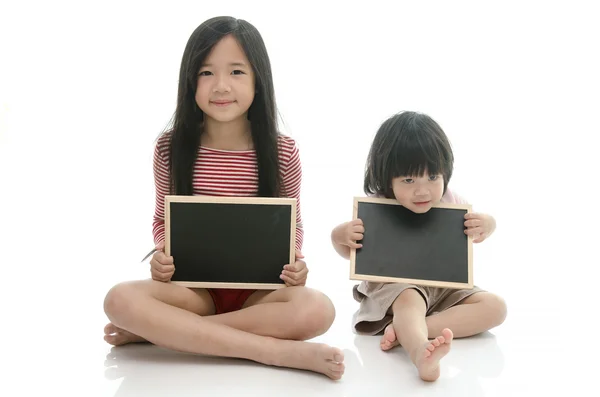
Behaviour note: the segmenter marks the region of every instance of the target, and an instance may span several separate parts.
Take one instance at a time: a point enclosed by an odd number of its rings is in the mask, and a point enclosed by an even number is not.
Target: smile
[[[212,104],[218,107],[225,107],[230,105],[235,102],[233,101],[211,101]]]
[[[418,206],[422,206],[426,205],[430,203],[430,201],[426,201],[422,202],[414,202],[414,204]]]

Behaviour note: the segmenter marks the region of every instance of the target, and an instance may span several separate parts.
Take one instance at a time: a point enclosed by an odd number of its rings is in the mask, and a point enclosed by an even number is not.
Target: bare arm
[[[350,258],[351,249],[361,248],[362,244],[356,242],[362,240],[364,231],[363,220],[357,219],[350,222],[346,222],[339,225],[334,228],[331,233],[331,241],[334,248],[339,255],[346,259]]]
[[[345,259],[349,259],[351,250],[349,246],[342,244],[338,243],[337,240],[337,235],[341,233],[340,228],[347,224],[343,223],[345,224],[339,225],[332,230],[331,235],[331,241],[334,248],[339,255]]]

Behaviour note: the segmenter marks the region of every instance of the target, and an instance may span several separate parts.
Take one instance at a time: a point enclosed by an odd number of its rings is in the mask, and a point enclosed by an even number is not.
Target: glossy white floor
[[[2,62],[0,77],[0,239],[1,243],[2,377],[0,395],[123,396],[261,395],[326,396],[400,395],[487,396],[542,395],[549,392],[576,393],[595,380],[598,354],[595,323],[598,269],[597,244],[598,232],[596,151],[593,141],[600,130],[597,118],[600,66],[594,40],[600,35],[592,10],[573,1],[568,6],[514,2],[491,7],[475,2],[385,6],[369,1],[369,8],[321,2],[319,8],[281,10],[257,1],[210,5],[199,2],[174,3],[167,8],[132,3],[41,3],[36,5],[2,5],[0,23]],[[294,137],[300,147],[304,170],[302,209],[306,226],[305,253],[311,270],[309,286],[326,291],[337,307],[337,319],[328,333],[316,339],[344,349],[347,370],[338,383],[311,373],[266,367],[250,362],[184,355],[144,344],[113,349],[103,341],[103,296],[118,281],[148,277],[148,267],[138,262],[151,246],[151,219],[154,208],[151,160],[153,141],[172,113],[181,53],[191,32],[204,18],[227,13],[252,21],[263,33],[271,57],[284,131]],[[473,203],[474,210],[492,213],[499,223],[495,236],[475,248],[475,283],[506,298],[510,312],[504,325],[477,337],[454,341],[451,353],[443,360],[441,378],[433,385],[420,382],[402,349],[385,354],[378,350],[379,337],[356,337],[349,325],[354,309],[347,263],[337,257],[328,242],[331,228],[351,215],[352,195],[362,195],[361,175],[370,139],[383,118],[404,109],[424,111],[440,122],[452,141],[457,159],[451,186]],[[267,11],[278,12],[278,19],[267,16]]]

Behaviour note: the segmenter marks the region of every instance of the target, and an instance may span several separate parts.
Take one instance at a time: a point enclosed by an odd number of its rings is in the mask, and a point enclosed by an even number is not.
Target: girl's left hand
[[[466,222],[465,220],[464,224],[467,228],[464,232],[469,236],[473,236],[473,242],[478,243],[482,242],[490,236],[494,231],[496,226],[495,219],[491,216],[487,214],[477,213],[467,213],[465,216]]]
[[[296,260],[294,264],[289,264],[285,265],[280,278],[285,282],[286,286],[303,286],[306,284],[308,269],[305,262],[300,259],[304,258],[303,254],[297,249],[295,254]]]

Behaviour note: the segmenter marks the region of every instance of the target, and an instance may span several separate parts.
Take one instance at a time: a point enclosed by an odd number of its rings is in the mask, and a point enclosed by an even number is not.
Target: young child
[[[501,324],[506,316],[506,305],[502,299],[477,287],[471,290],[463,290],[427,287],[400,283],[363,282],[353,288],[353,296],[361,304],[353,319],[353,327],[356,333],[374,335],[382,332],[381,349],[386,351],[400,344],[405,348],[423,380],[434,381],[440,376],[439,360],[449,352],[453,338],[470,336],[490,329]],[[376,134],[369,153],[364,183],[365,194],[385,198],[394,198],[402,205],[416,213],[426,213],[438,202],[455,203],[466,202],[447,188],[453,171],[453,155],[450,144],[445,134],[436,122],[426,115],[414,112],[403,112],[392,117],[383,123]],[[349,259],[351,249],[358,249],[363,246],[359,242],[367,231],[359,218],[342,224],[334,228],[331,234],[333,246],[342,257]],[[466,233],[476,244],[486,239],[495,231],[495,220],[490,214],[470,213],[465,216]]]
[[[192,34],[184,51],[180,71],[177,104],[171,129],[162,134],[155,147],[153,164],[156,192],[156,203],[153,226],[154,241],[158,250],[150,261],[152,279],[121,283],[113,287],[106,296],[104,307],[110,322],[105,328],[105,341],[114,345],[147,341],[160,346],[184,352],[248,359],[265,364],[314,371],[337,380],[344,373],[343,354],[338,348],[304,341],[325,333],[334,321],[335,311],[332,302],[322,293],[305,287],[308,270],[301,252],[303,233],[300,207],[301,163],[294,139],[279,134],[277,128],[276,107],[270,62],[262,37],[252,24],[230,17],[217,17],[203,22]],[[166,194],[188,195],[293,197],[297,199],[296,262],[282,265],[281,278],[288,287],[273,291],[186,288],[169,282],[177,266],[177,259],[164,254],[164,198]]]

